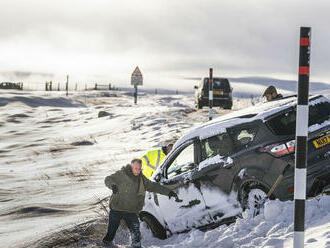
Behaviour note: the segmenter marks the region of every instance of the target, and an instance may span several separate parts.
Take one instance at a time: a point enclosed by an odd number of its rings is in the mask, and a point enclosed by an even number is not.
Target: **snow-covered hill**
[[[195,111],[192,95],[164,95],[142,94],[138,100],[138,105],[134,105],[132,97],[124,92],[101,93],[103,92],[76,93],[68,97],[62,92],[32,92],[6,91],[2,90],[0,98],[0,240],[1,247],[38,247],[55,244],[59,247],[98,247],[100,238],[103,234],[105,225],[97,220],[102,216],[102,200],[109,196],[109,191],[104,185],[104,177],[115,171],[135,157],[139,157],[153,147],[159,146],[166,140],[179,137],[186,131],[208,119],[208,109]],[[292,202],[281,202],[275,201],[267,204],[265,213],[253,219],[246,213],[244,218],[227,227],[223,226],[207,232],[193,231],[161,241],[150,236],[150,232],[143,226],[142,233],[144,237],[142,244],[147,247],[290,247],[292,243]],[[306,247],[330,247],[330,197],[324,197],[320,200],[310,200],[307,205],[307,230]],[[234,110],[244,108],[252,104],[257,99],[237,98],[234,101]],[[117,243],[128,243],[126,231],[122,230],[116,239]],[[216,110],[220,116],[229,110]],[[105,111],[104,117],[98,118],[100,111]],[[83,223],[80,229],[78,223]]]

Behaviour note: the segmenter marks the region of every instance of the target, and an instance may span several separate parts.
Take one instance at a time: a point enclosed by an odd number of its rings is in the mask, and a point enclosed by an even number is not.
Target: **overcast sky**
[[[3,76],[12,71],[21,71],[54,74],[54,77],[64,78],[67,73],[78,79],[116,80],[120,82],[129,82],[131,73],[138,64],[144,76],[146,86],[157,87],[162,81],[157,78],[167,79],[170,86],[175,85],[175,78],[201,76],[206,74],[209,67],[214,67],[215,74],[228,77],[245,76],[268,76],[289,79],[297,79],[299,26],[312,26],[311,80],[330,81],[330,1],[322,0],[244,0],[240,1],[228,0],[209,1],[167,0],[133,0],[129,1],[99,0],[0,0],[0,72]]]

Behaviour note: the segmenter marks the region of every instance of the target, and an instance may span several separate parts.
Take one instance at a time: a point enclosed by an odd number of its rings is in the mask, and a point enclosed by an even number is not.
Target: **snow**
[[[238,174],[238,177],[242,179],[243,179],[244,176],[246,171],[246,168],[243,169],[242,168]]]
[[[278,203],[275,201],[269,201],[265,204],[266,206],[264,210],[264,216],[267,221],[270,221],[274,219],[280,214],[281,214],[281,210]]]
[[[330,125],[330,119],[328,120],[327,120],[320,124],[315,124],[311,126],[308,127],[308,131],[311,132],[313,132],[322,128],[326,126]]]
[[[185,234],[175,235],[166,240],[161,241],[149,236],[144,236],[142,244],[147,247],[165,247],[169,248],[180,247],[196,247],[246,248],[269,247],[279,248],[284,247],[293,247],[293,212],[294,204],[292,201],[282,202],[278,200],[266,202],[264,212],[254,218],[249,216],[239,219],[234,223],[229,226],[221,226],[215,229],[205,232],[194,230]],[[315,199],[306,201],[306,220],[305,243],[305,248],[328,248],[330,243],[330,196],[325,196],[318,200]]]
[[[226,157],[220,156],[219,154],[217,155],[206,159],[199,163],[198,170],[201,170],[209,166],[210,165],[218,164],[222,164],[222,165],[224,168],[232,164],[233,162],[232,158],[230,157]]]
[[[58,236],[57,232],[80,223],[85,223],[100,217],[97,206],[110,192],[104,185],[104,177],[116,171],[135,157],[140,157],[148,150],[161,145],[167,139],[181,137],[183,133],[198,127],[200,131],[194,134],[202,139],[211,134],[203,133],[203,126],[214,125],[216,132],[223,132],[227,126],[217,125],[217,120],[200,125],[208,120],[208,113],[206,109],[194,111],[193,97],[189,95],[157,95],[147,94],[138,97],[138,105],[133,105],[133,98],[122,92],[112,92],[118,97],[107,97],[100,92],[78,92],[66,97],[64,92],[22,91],[8,91],[2,90],[0,100],[0,239],[1,247],[37,247],[38,240],[59,240],[64,237]],[[142,225],[142,246],[147,247],[283,247],[292,247],[293,223],[293,202],[267,201],[264,213],[253,219],[247,215],[229,226],[222,226],[206,232],[195,230],[162,240],[151,237],[150,231]],[[307,201],[306,214],[306,247],[330,247],[330,198],[326,195],[319,200]],[[237,205],[236,196],[233,192],[229,197],[216,190],[208,190],[202,185],[203,192],[213,201],[208,202],[211,212],[220,207],[230,216],[242,211]],[[99,235],[97,239],[86,240],[86,235],[80,236],[76,243],[65,247],[102,247],[97,241],[105,230],[103,225],[94,235]],[[179,217],[188,221],[194,222],[186,212],[182,211],[172,219],[172,225],[179,229],[184,228],[184,221],[176,221]],[[234,110],[247,107],[252,104],[250,99],[234,99]],[[246,119],[229,120],[236,115],[227,110],[217,110],[218,115],[229,113],[228,117],[217,117],[221,120],[240,122]],[[257,105],[257,111],[277,107],[276,103]],[[180,197],[198,194],[192,188],[178,193]],[[101,118],[97,117],[99,111],[107,111],[111,115]],[[122,245],[123,237],[123,231],[118,233],[116,242]],[[176,207],[175,202],[171,201],[168,207],[169,214]],[[226,164],[232,163],[231,158],[218,158]],[[254,113],[253,109],[241,111],[240,113]],[[168,198],[160,196],[159,201],[168,202]],[[288,98],[279,108],[292,102]],[[271,215],[275,211],[282,214]],[[183,139],[175,145],[182,144]],[[187,200],[181,204],[188,204]],[[193,214],[198,215],[198,210]]]
[[[233,164],[233,159],[231,157],[227,157],[227,159],[225,161],[224,166],[225,168],[232,164]]]
[[[251,122],[256,120],[260,120],[265,121],[266,118],[289,107],[295,106],[297,103],[296,97],[291,97],[269,102],[261,102],[253,106],[239,110],[223,115],[201,125],[194,129],[190,130],[181,138],[176,142],[175,147],[177,147],[181,145],[188,140],[197,137],[201,140],[226,132],[226,128],[230,127],[244,123]],[[329,102],[329,99],[322,96],[317,95],[310,97],[309,104],[314,105],[323,102]],[[310,127],[310,130],[313,131],[318,129],[324,126],[329,124],[327,120],[326,122],[321,125],[317,125]]]
[[[291,98],[285,99],[277,101],[264,103],[260,103],[254,106],[240,110],[232,112],[222,116],[218,117],[213,120],[201,125],[187,133],[186,135],[181,138],[176,142],[175,147],[179,146],[188,140],[197,137],[201,140],[205,139],[212,136],[226,132],[226,128],[234,126],[242,123],[251,122],[258,119],[263,119],[270,115],[295,103],[296,99],[295,96]],[[241,118],[239,117],[251,115],[251,118]]]
[[[314,105],[326,102],[330,102],[329,101],[327,98],[323,97],[319,97],[319,98],[309,101],[309,105],[314,106]]]
[[[223,133],[224,133],[226,132],[226,128],[222,126],[219,127],[219,128],[215,126],[214,128],[206,128],[202,131],[200,132],[199,137],[200,140],[206,139],[213,136]]]
[[[225,161],[221,159],[224,158],[218,154],[218,155],[206,159],[201,162],[200,163],[198,169],[199,170],[201,170],[206,167],[212,164],[217,164]]]
[[[133,98],[119,92],[115,92],[119,97],[101,97],[101,92],[76,93],[66,97],[64,92],[28,92],[8,91],[2,90],[0,100],[0,176],[0,212],[0,236],[1,246],[8,247],[16,247],[26,241],[39,238],[54,231],[59,230],[71,223],[95,218],[95,203],[109,195],[109,191],[104,185],[104,177],[112,173],[136,157],[141,157],[147,150],[160,145],[164,140],[180,135],[182,130],[192,127],[196,121],[187,122],[190,118],[194,119],[193,103],[190,96],[174,95],[169,100],[167,95],[154,95],[138,98],[138,105],[133,105]],[[100,118],[97,117],[99,111],[106,111],[112,115]],[[184,112],[191,113],[191,118]],[[198,122],[200,117],[196,115]]]

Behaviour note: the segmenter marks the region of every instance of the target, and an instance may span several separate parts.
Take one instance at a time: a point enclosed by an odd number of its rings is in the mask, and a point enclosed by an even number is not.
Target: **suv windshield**
[[[222,78],[213,78],[213,88],[216,89],[221,89],[225,91],[230,91],[230,88],[228,79]],[[209,84],[209,78],[204,78],[204,88],[207,88],[208,90]]]
[[[277,116],[267,121],[266,123],[273,133],[277,135],[295,135],[296,121],[296,109],[292,109],[287,112]],[[321,124],[326,120],[330,119],[330,102],[321,102],[314,105],[309,106],[309,126],[317,124]]]

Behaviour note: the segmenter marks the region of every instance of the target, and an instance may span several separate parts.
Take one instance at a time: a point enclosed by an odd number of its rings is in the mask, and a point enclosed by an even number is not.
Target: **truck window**
[[[212,86],[216,89],[223,89],[225,91],[229,91],[229,83],[227,79],[223,79],[215,78],[214,81],[214,86]]]
[[[230,91],[230,87],[228,79],[222,78],[213,78],[213,88],[216,89],[221,89],[227,92],[228,91]],[[204,78],[204,87],[205,89],[209,89],[209,78]]]

